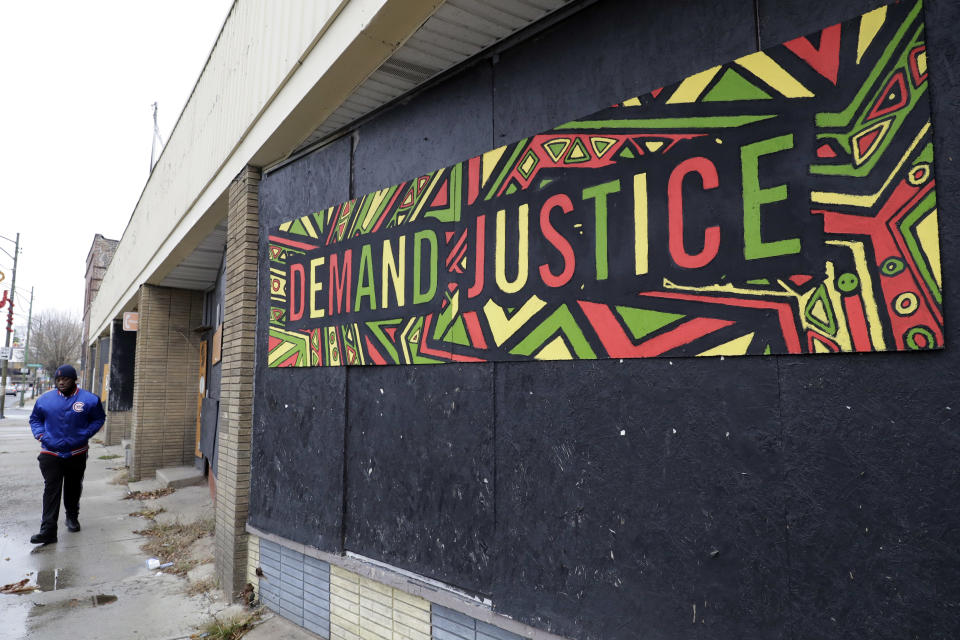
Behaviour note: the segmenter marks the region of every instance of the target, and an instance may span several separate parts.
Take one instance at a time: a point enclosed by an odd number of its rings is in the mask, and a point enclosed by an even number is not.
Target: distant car
[[[8,384],[5,388],[5,394],[8,395],[15,395],[18,393],[17,392],[16,388],[12,385]]]

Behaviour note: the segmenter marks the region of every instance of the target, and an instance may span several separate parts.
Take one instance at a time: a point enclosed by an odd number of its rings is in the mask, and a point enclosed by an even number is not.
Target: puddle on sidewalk
[[[40,590],[45,591],[54,591],[72,586],[73,580],[72,572],[67,569],[57,568],[53,569],[37,571],[35,583]]]
[[[79,598],[75,598],[65,601],[48,604],[34,603],[27,616],[32,618],[50,613],[61,612],[72,609],[103,606],[111,604],[118,600],[117,596],[110,594],[97,594],[89,597]]]
[[[29,572],[22,581],[4,586],[0,593],[11,595],[22,595],[32,593],[54,591],[72,586],[73,580],[72,571],[65,569],[55,568],[36,572]]]

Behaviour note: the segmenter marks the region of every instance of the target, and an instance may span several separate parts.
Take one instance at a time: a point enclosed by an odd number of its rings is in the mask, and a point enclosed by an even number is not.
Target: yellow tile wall
[[[431,640],[430,614],[430,603],[423,599],[363,577],[336,566],[331,566],[330,590],[331,598],[331,639],[339,640]]]

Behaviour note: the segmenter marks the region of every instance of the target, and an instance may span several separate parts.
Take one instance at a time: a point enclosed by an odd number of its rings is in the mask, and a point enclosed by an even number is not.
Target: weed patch
[[[156,516],[165,511],[164,507],[160,507],[156,508],[145,508],[139,511],[132,512],[128,515],[132,517],[139,517],[151,520],[155,519]]]
[[[202,627],[200,632],[191,636],[192,639],[219,640],[238,640],[255,626],[262,614],[259,610],[252,613],[235,617],[231,619],[222,621],[216,619]]]
[[[209,577],[204,579],[191,583],[187,589],[186,592],[188,596],[193,596],[212,591],[216,589],[218,585],[218,580],[214,577]]]
[[[189,553],[189,548],[197,539],[214,534],[214,519],[204,519],[191,523],[185,524],[177,522],[164,524],[154,523],[150,528],[133,532],[149,538],[141,547],[144,552],[165,562],[171,562],[175,563],[166,571],[178,575],[183,576],[200,562],[196,559],[190,558]]]
[[[110,454],[106,455],[98,456],[98,459],[103,460],[107,460],[119,458],[122,457],[118,454]]]
[[[123,499],[130,499],[145,500],[159,498],[173,493],[176,489],[169,487],[148,491],[130,491]]]

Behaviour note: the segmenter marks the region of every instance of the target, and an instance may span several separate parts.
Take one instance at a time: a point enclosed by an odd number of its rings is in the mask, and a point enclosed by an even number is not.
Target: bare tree
[[[45,310],[34,319],[31,340],[31,351],[35,354],[35,361],[41,364],[45,370],[51,373],[61,364],[68,363],[75,363],[79,360],[81,345],[82,323],[75,315],[67,311],[55,310]]]

